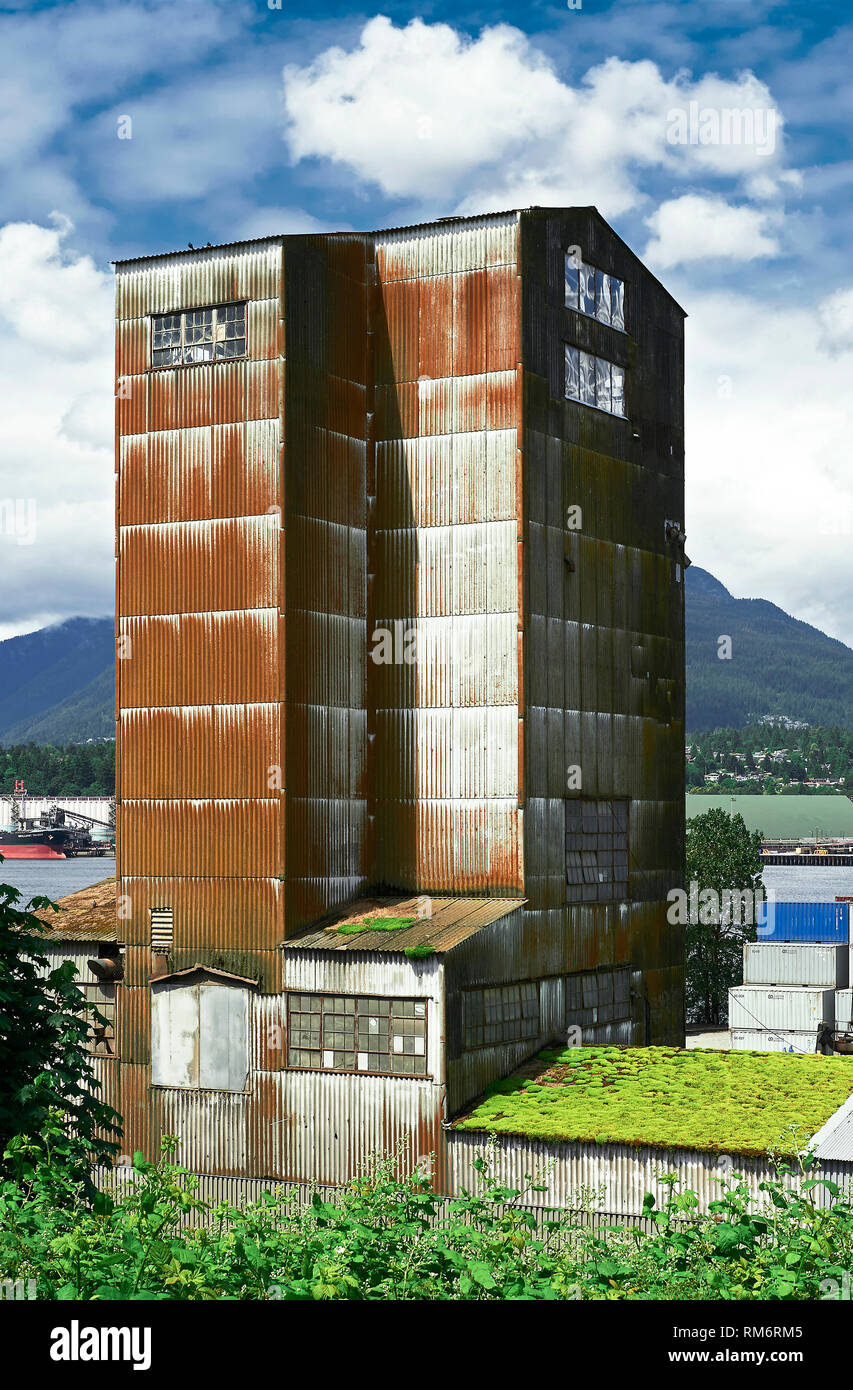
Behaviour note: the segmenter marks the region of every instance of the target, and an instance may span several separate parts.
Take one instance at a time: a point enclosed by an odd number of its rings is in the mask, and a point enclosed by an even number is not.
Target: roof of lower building
[[[432,947],[435,954],[444,954],[481,929],[519,910],[526,901],[522,898],[479,898],[422,895],[366,897],[349,904],[340,912],[295,934],[284,943],[285,950],[352,950],[387,953],[404,953],[407,949]]]
[[[113,941],[117,939],[116,898],[116,880],[113,876],[91,886],[57,899],[58,913],[42,910],[35,915],[48,927],[50,936],[55,939],[88,941],[103,940]]]

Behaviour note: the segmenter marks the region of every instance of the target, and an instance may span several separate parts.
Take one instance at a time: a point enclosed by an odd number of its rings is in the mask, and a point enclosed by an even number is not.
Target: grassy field
[[[539,1140],[614,1143],[665,1148],[682,1147],[759,1156],[771,1148],[791,1149],[790,1125],[797,1125],[799,1142],[815,1133],[853,1091],[853,1058],[681,1049],[666,1047],[633,1048],[610,1045],[545,1052],[514,1075],[491,1085],[484,1100],[456,1124],[461,1130],[515,1134]]]
[[[689,819],[711,809],[722,809],[729,813],[733,811],[741,815],[750,830],[758,829],[766,839],[832,836],[853,837],[853,801],[841,794],[822,796],[701,794],[686,795],[686,812]]]

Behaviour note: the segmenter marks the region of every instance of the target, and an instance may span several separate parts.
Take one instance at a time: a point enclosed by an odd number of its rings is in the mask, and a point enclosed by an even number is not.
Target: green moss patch
[[[853,1057],[618,1046],[588,1046],[540,1054],[535,1062],[488,1088],[485,1099],[455,1125],[462,1130],[513,1134],[539,1140],[610,1143],[666,1148],[681,1147],[758,1156],[777,1146],[791,1125],[798,1125],[800,1140],[813,1135],[853,1091]]]
[[[410,959],[417,960],[426,958],[435,954],[436,949],[432,944],[426,943],[418,945],[404,947],[404,954]]]
[[[342,934],[354,934],[371,931],[399,931],[411,927],[416,919],[411,917],[404,918],[382,917],[384,918],[366,919],[362,922],[341,924],[336,930]]]

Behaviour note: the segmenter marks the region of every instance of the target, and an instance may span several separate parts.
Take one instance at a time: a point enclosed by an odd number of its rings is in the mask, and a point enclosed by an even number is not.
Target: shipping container
[[[835,1025],[837,1030],[844,1032],[853,1032],[853,988],[838,989],[836,994],[835,1013]]]
[[[756,1029],[733,1029],[731,1035],[731,1050],[774,1052],[812,1053],[816,1051],[817,1028],[807,1031],[782,1030]]]
[[[729,1025],[731,1029],[778,1029],[784,1031],[809,1031],[816,1028],[822,1022],[832,1025],[834,1021],[835,1001],[834,989],[829,988],[792,986],[781,988],[765,985],[743,986],[729,990]]]
[[[785,944],[770,942],[744,944],[744,985],[794,985],[844,989],[849,983],[849,946],[820,943]]]
[[[850,911],[848,904],[836,902],[782,902],[766,901],[758,906],[756,916],[758,942],[793,942],[842,944],[848,941]]]

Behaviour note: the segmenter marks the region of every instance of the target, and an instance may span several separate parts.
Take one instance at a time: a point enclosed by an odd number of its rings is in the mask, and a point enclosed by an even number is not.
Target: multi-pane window
[[[572,902],[609,902],[626,900],[628,895],[628,808],[626,800],[570,798],[566,802],[566,861],[567,901]]]
[[[246,355],[246,303],[236,303],[152,316],[152,365],[163,366],[198,363],[238,358]]]
[[[567,306],[620,330],[625,330],[624,299],[624,283],[616,277],[582,262],[575,254],[570,253],[565,256],[565,301]]]
[[[88,1005],[93,1006],[103,1018],[97,1020],[92,1012],[87,1015],[88,1028],[87,1049],[90,1054],[96,1056],[114,1056],[115,1018],[115,984],[78,982],[77,986],[83,994]]]
[[[540,1019],[539,986],[537,981],[466,991],[464,995],[464,1036],[466,1049],[535,1038],[539,1035]]]
[[[565,350],[565,397],[623,417],[626,415],[625,394],[625,369],[611,362],[567,344]]]
[[[290,994],[288,1004],[288,1066],[323,1070],[354,1071],[421,1076],[426,1076],[426,1003],[422,1000],[306,994]]]

